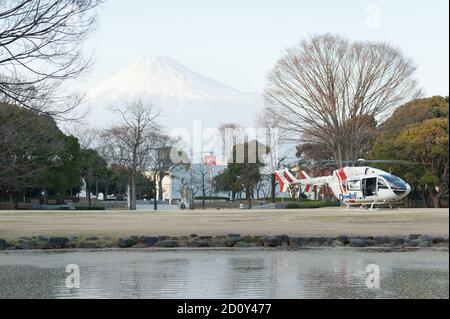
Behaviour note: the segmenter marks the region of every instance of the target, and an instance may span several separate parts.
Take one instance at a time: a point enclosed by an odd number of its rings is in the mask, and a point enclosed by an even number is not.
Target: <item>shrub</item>
[[[222,200],[229,201],[231,200],[227,197],[215,196],[205,196],[205,200]],[[204,198],[201,196],[197,196],[196,195],[195,200],[201,200]]]
[[[75,206],[75,210],[105,210],[105,207],[97,206],[90,207],[88,206]]]
[[[288,209],[299,209],[300,207],[299,203],[291,202],[287,204],[286,204],[285,208]]]

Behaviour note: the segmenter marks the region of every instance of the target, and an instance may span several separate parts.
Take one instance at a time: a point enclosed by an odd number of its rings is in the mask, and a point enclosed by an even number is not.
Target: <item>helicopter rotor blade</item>
[[[420,165],[421,163],[416,162],[412,161],[402,160],[366,160],[362,161],[358,161],[361,163],[370,163],[389,164],[401,164],[416,165]]]

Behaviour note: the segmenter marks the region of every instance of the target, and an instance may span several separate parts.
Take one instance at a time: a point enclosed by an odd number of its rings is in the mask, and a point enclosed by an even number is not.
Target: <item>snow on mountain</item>
[[[146,56],[139,59],[127,67],[105,80],[96,85],[88,91],[87,99],[99,99],[115,101],[116,100],[131,97],[150,97],[183,99],[202,100],[221,100],[246,99],[248,96],[244,93],[220,83],[208,77],[201,75],[194,71],[187,68],[169,57],[158,57]]]
[[[254,127],[255,119],[263,104],[261,95],[242,92],[196,72],[167,57],[155,57],[147,56],[141,58],[108,78],[88,89],[86,96],[86,105],[89,109],[88,124],[97,127],[107,127],[120,121],[120,117],[115,113],[111,111],[111,106],[121,107],[138,98],[152,103],[161,110],[162,114],[161,122],[168,132],[182,128],[192,131],[194,121],[200,121],[203,128],[216,128],[222,123],[232,122],[240,124],[245,127]]]

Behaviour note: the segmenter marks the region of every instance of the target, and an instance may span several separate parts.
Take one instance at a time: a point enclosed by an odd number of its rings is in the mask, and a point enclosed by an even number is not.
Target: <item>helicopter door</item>
[[[373,178],[367,178],[363,179],[362,187],[363,189],[363,195],[364,197],[368,197],[375,196],[375,193],[377,189],[377,178],[375,177]]]

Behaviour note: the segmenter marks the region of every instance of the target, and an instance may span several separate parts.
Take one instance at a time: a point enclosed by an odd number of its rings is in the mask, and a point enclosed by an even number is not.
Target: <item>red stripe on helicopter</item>
[[[347,178],[344,168],[340,168],[339,170],[338,168],[338,172],[337,174],[340,181],[340,186],[342,194],[347,192],[346,187],[344,183],[346,182]]]
[[[344,168],[340,168],[338,171],[338,175],[339,175],[342,181],[343,182],[344,182],[348,179],[347,178]]]
[[[303,171],[300,171],[300,178],[302,179],[306,179],[308,178],[304,175]]]
[[[279,174],[280,173],[275,172],[275,175],[278,181],[280,187],[280,191],[283,191],[284,187],[284,183],[285,184],[282,178]]]
[[[308,193],[310,192],[311,185],[307,184],[309,185],[306,185],[305,192]]]
[[[293,180],[292,180],[287,172],[284,172],[284,176],[288,181],[289,183],[293,183]]]
[[[337,179],[338,177],[338,182],[341,193],[342,195],[344,192],[344,191],[342,187],[342,182],[339,174],[337,172],[336,174]]]

